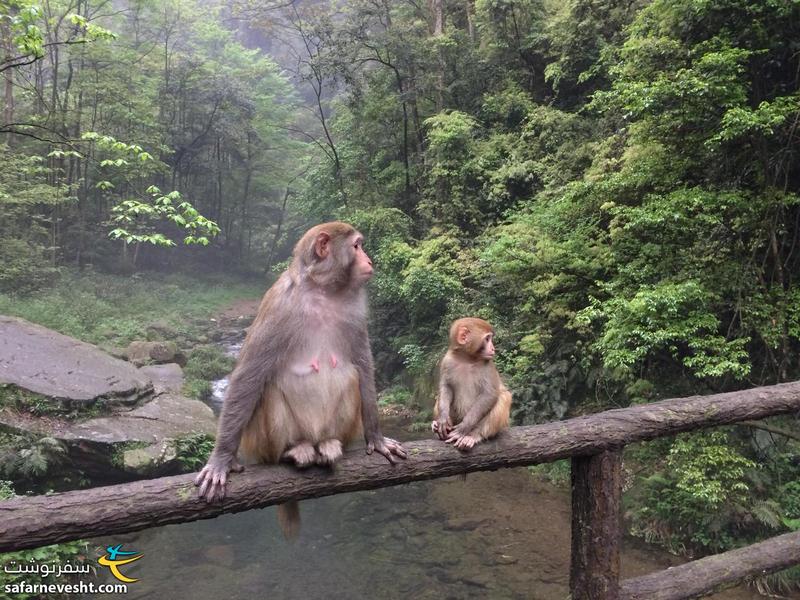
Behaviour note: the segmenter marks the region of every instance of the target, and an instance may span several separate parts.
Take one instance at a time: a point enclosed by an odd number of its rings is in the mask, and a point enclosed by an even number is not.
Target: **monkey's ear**
[[[316,255],[321,259],[325,259],[330,252],[330,242],[331,238],[329,234],[323,231],[319,233],[315,241],[315,245],[314,246]]]
[[[470,332],[469,328],[466,326],[460,326],[456,336],[456,340],[459,345],[465,345],[468,340]]]

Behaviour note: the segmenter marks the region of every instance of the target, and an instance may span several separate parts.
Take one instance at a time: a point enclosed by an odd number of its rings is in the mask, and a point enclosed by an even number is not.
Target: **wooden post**
[[[573,600],[618,600],[619,593],[621,524],[620,519],[621,475],[621,450],[611,450],[590,456],[573,457],[572,462],[572,537],[570,579],[570,591]]]

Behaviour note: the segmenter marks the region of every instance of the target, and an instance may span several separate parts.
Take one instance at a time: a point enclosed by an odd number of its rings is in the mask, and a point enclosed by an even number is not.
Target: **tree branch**
[[[744,421],[739,424],[753,428],[762,430],[794,440],[800,442],[800,434],[795,433],[787,430],[769,425],[764,423],[752,421]]]

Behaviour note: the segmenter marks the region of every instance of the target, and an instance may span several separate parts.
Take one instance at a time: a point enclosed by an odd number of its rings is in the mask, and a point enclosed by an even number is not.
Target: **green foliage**
[[[143,202],[136,200],[124,200],[112,209],[112,223],[117,226],[109,233],[109,237],[115,240],[122,239],[126,244],[146,242],[158,246],[175,246],[174,242],[163,234],[154,230],[159,221],[170,221],[185,232],[184,244],[199,244],[205,246],[209,244],[209,239],[220,232],[219,226],[201,215],[188,201],[181,201],[181,194],[175,190],[163,196],[157,187],[151,186],[147,191],[152,197],[152,202]],[[176,207],[173,202],[179,202]]]
[[[1,238],[0,244],[0,292],[29,293],[48,285],[58,276],[58,269],[52,267],[41,253],[41,248],[25,240],[9,238]]]
[[[403,386],[393,386],[382,391],[379,396],[379,404],[386,406],[400,405],[405,406],[412,404],[413,398],[412,392]]]
[[[64,186],[47,180],[47,171],[40,156],[25,156],[12,152],[8,146],[0,145],[0,159],[3,163],[3,168],[0,172],[0,208],[4,217],[0,222],[0,292],[31,292],[48,284],[57,276],[58,271],[52,260],[52,249],[48,246],[51,242],[52,222],[48,220],[47,214],[56,207],[69,204],[72,200]]]
[[[201,253],[221,259],[229,253],[247,257],[242,270],[251,269],[250,259],[263,258],[265,242],[280,232],[275,222],[296,223],[293,207],[279,203],[288,181],[294,180],[304,161],[298,152],[305,144],[289,138],[295,115],[290,86],[274,61],[237,43],[235,33],[220,25],[223,4],[199,5],[191,0],[172,0],[158,5],[145,3],[132,11],[102,11],[92,1],[78,5],[16,1],[0,3],[0,19],[6,21],[20,55],[6,58],[2,66],[15,89],[5,116],[11,120],[0,131],[19,133],[4,165],[11,167],[1,179],[17,179],[24,161],[38,161],[38,173],[29,168],[23,184],[6,193],[0,180],[0,203],[12,205],[14,220],[0,225],[3,238],[27,243],[32,258],[45,254],[52,269],[67,263],[93,264],[126,270],[173,260],[193,260]],[[36,280],[28,275],[39,267],[17,259],[0,282],[4,288]],[[124,253],[120,264],[112,257],[110,237],[134,245],[133,257]],[[165,249],[177,241],[176,229],[185,243],[196,247],[172,250],[179,258],[164,259]],[[145,37],[166,50],[165,57],[140,43]],[[226,239],[221,246],[199,250],[218,234]],[[5,247],[3,254],[22,252],[19,244]],[[153,184],[175,190],[167,194],[156,193]],[[19,196],[35,198],[33,202],[21,203]],[[38,195],[25,191],[38,184]]]
[[[721,377],[729,373],[739,380],[748,375],[750,369],[748,353],[745,348],[746,338],[729,341],[716,333],[719,329],[719,321],[709,307],[716,299],[695,280],[679,284],[663,282],[655,286],[642,286],[631,300],[615,297],[602,304],[598,302],[578,314],[578,319],[585,319],[587,324],[594,320],[606,320],[600,337],[592,348],[603,357],[605,367],[613,371],[634,374],[640,372],[644,360],[663,351],[678,359],[698,377]]]
[[[8,499],[13,498],[15,494],[13,484],[13,482],[5,480],[0,480],[0,500],[4,500]]]
[[[429,214],[431,219],[438,224],[450,225],[454,224],[470,230],[476,226],[478,217],[470,198],[468,185],[472,176],[473,141],[477,134],[478,122],[471,116],[458,110],[431,116],[424,122],[427,132],[427,160],[430,166],[429,173],[429,198],[420,205],[420,210]]]
[[[755,468],[755,463],[743,457],[730,447],[728,438],[724,431],[716,430],[709,433],[679,436],[670,450],[667,466],[675,475],[675,488],[686,495],[709,512],[716,510],[724,503],[742,502],[749,487],[744,481],[745,470]]]
[[[800,481],[790,481],[785,484],[781,490],[782,505],[784,510],[785,517],[784,524],[791,529],[795,530],[800,529]]]
[[[28,64],[43,57],[45,53],[45,36],[42,29],[47,27],[43,22],[44,14],[38,3],[30,0],[3,0],[0,4],[0,21],[8,28],[12,43],[16,51],[16,56],[9,56],[4,60],[3,67],[8,63],[15,65]],[[116,34],[87,20],[83,15],[73,13],[67,15],[65,20],[73,26],[70,36],[59,43],[63,44],[77,44],[95,41],[108,41],[116,38]]]
[[[36,416],[44,416],[66,412],[60,403],[41,395],[19,387],[13,384],[0,384],[0,406],[8,407],[13,409],[27,412]]]
[[[206,434],[194,433],[178,438],[174,441],[176,453],[176,458],[183,472],[193,472],[201,469],[207,461],[210,454],[214,447],[214,437]]]
[[[12,40],[22,58],[41,58],[44,54],[44,37],[41,29],[38,24],[41,20],[42,15],[40,10],[34,2],[22,0],[4,0],[0,5],[0,17],[7,24],[13,36]]]
[[[41,480],[67,461],[66,449],[62,443],[51,437],[40,437],[15,435],[3,438],[0,447],[0,474],[5,478],[18,480]]]
[[[742,448],[728,432],[715,430],[706,433],[686,434],[677,437],[663,457],[663,468],[645,478],[629,493],[627,501],[633,507],[630,511],[632,531],[652,541],[661,543],[674,550],[687,549],[693,551],[716,553],[736,547],[741,543],[738,539],[752,540],[781,531],[786,526],[782,522],[786,509],[778,500],[760,497],[761,478],[770,474],[760,472],[756,463],[742,454]]]
[[[380,248],[376,255],[376,261],[386,270],[376,279],[375,286],[379,302],[402,302],[406,309],[413,324],[437,323],[446,312],[448,304],[463,293],[461,279],[464,273],[460,244],[455,238],[448,236],[439,236],[422,242],[414,247],[405,242],[394,242]]]
[[[571,464],[570,460],[561,460],[550,463],[546,463],[528,467],[529,472],[533,475],[538,476],[548,481],[554,485],[562,488],[569,487],[571,479]]]

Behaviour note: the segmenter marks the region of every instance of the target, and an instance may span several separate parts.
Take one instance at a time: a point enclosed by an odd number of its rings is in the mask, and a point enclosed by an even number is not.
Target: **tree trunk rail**
[[[135,531],[162,525],[187,522],[298,500],[378,488],[472,472],[545,463],[566,458],[572,458],[573,518],[571,589],[574,600],[661,599],[695,598],[748,576],[773,572],[800,562],[800,532],[783,535],[749,547],[706,558],[651,575],[619,582],[619,507],[621,495],[620,450],[628,444],[694,430],[800,412],[800,381],[715,395],[690,397],[619,409],[541,425],[515,427],[465,454],[437,440],[406,443],[409,458],[393,466],[377,455],[367,456],[361,448],[350,450],[333,470],[318,468],[300,471],[284,466],[252,466],[230,478],[226,498],[220,503],[208,504],[198,498],[192,474],[174,476],[44,496],[22,497],[0,502],[0,552],[31,548],[70,540]]]

